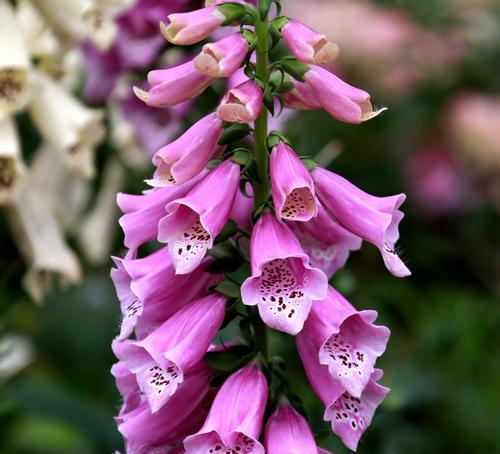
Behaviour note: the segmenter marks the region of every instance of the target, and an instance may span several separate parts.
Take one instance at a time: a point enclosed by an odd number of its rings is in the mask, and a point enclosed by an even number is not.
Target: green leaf
[[[207,164],[207,168],[210,170],[211,170],[220,164],[223,161],[219,158],[215,158],[217,159],[210,160]]]
[[[250,132],[250,128],[248,124],[233,123],[228,128],[227,126],[219,139],[218,144],[221,145],[226,145],[239,140],[247,136]]]
[[[257,38],[254,32],[248,29],[243,29],[242,33],[244,37],[247,41],[249,43],[250,47],[254,46],[257,40]]]
[[[273,117],[274,115],[274,96],[272,91],[268,88],[264,91],[264,96],[263,100],[264,104]]]
[[[303,82],[305,73],[310,70],[310,66],[299,61],[294,58],[284,57],[286,58],[281,59],[280,64],[283,70],[289,74],[295,79]]]
[[[251,162],[252,158],[252,153],[248,150],[244,149],[240,149],[236,151],[235,151],[232,157],[233,162],[242,166],[246,166]]]
[[[258,5],[259,14],[262,21],[266,20],[268,16],[270,8],[272,1],[270,0],[259,0]]]
[[[311,171],[319,165],[315,160],[307,158],[301,158],[302,163],[303,163],[308,170]]]
[[[240,286],[235,283],[234,282],[227,279],[225,279],[219,283],[215,288],[216,291],[230,298],[239,298],[240,296]]]
[[[243,19],[247,13],[247,11],[244,5],[237,3],[224,3],[218,7],[218,11],[220,11],[227,19],[221,24],[224,26],[230,25]]]
[[[232,220],[229,220],[226,224],[223,229],[220,233],[215,240],[215,244],[221,243],[226,241],[231,237],[237,232],[238,228],[237,224]]]
[[[276,17],[272,22],[272,26],[276,27],[277,30],[281,31],[282,27],[288,23],[289,19],[288,17],[284,16],[278,16],[280,17]]]

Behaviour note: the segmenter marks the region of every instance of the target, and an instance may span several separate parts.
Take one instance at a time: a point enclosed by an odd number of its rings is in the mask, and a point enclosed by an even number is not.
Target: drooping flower
[[[384,108],[374,111],[370,99],[370,95],[366,92],[360,89],[354,87],[346,83],[329,71],[313,64],[310,69],[304,73],[305,81],[315,98],[328,113],[337,119],[345,122],[357,124],[375,117],[385,110]]]
[[[394,275],[398,277],[404,277],[411,274],[406,266],[395,251],[395,244],[399,237],[398,226],[404,215],[399,209],[405,198],[404,194],[386,197],[376,197],[366,193],[338,175],[327,170],[317,167],[312,173],[318,196],[325,207],[341,225],[352,233],[374,244],[380,251],[387,269]]]
[[[16,181],[24,172],[24,164],[22,160],[19,139],[14,122],[10,119],[0,120],[0,206],[12,203],[14,195],[14,190]]]
[[[165,146],[156,153],[153,158],[153,162],[157,167],[152,180],[146,180],[152,186],[160,187],[175,184],[181,184],[191,179],[201,172],[211,158],[222,153],[225,147],[218,145],[218,141],[223,131],[223,122],[213,113],[201,119],[185,132],[181,137]]]
[[[300,332],[311,308],[312,301],[322,299],[326,296],[327,288],[327,279],[323,272],[309,265],[309,259],[302,249],[298,241],[288,227],[276,219],[272,214],[267,212],[258,220],[252,232],[250,248],[252,276],[246,279],[241,288],[242,302],[247,305],[258,305],[260,315],[265,323],[272,328],[294,335]]]
[[[226,16],[215,5],[193,11],[182,13],[171,14],[168,16],[169,24],[160,23],[163,36],[171,43],[179,45],[188,45],[195,44],[200,41],[209,37],[211,33],[221,26],[226,19]]]
[[[272,194],[273,202],[277,217],[282,220],[293,221],[307,221],[315,217],[318,211],[315,194],[314,184],[310,173],[292,149],[281,140],[278,145],[272,149],[270,160],[270,167]]]
[[[222,295],[213,294],[194,301],[179,310],[159,327],[141,341],[114,341],[113,346],[114,351],[118,358],[126,363],[128,368],[135,374],[140,388],[147,398],[153,413],[157,412],[175,393],[178,387],[184,380],[187,374],[197,366],[208,349],[225,316],[225,308],[226,300]]]
[[[268,419],[265,430],[265,449],[267,454],[326,454],[329,452],[318,448],[311,429],[306,419],[301,415],[291,406],[286,398],[281,398],[277,408]]]
[[[133,251],[143,244],[158,237],[158,223],[166,215],[165,208],[168,203],[186,195],[203,177],[206,173],[202,172],[201,174],[186,182],[180,185],[173,185],[169,187],[154,189],[144,193],[143,195],[133,195],[121,193],[117,194],[117,203],[124,214],[119,221],[125,235],[124,242],[125,246]]]
[[[150,106],[163,108],[173,106],[182,102],[200,95],[212,82],[213,78],[198,71],[192,60],[181,65],[171,68],[159,70],[153,70],[148,73],[148,81],[151,86],[148,92],[134,86],[134,91],[137,97]]]
[[[118,339],[122,340],[130,336],[134,328],[138,337],[142,338],[165,321],[188,303],[204,295],[210,286],[218,282],[219,277],[214,274],[207,273],[203,265],[194,270],[190,275],[176,275],[173,262],[167,247],[165,247],[144,258],[135,259],[128,257],[122,258],[113,258],[116,268],[112,269],[111,274],[120,303],[122,315],[122,323]]]
[[[226,37],[214,43],[210,43],[203,46],[201,53],[195,57],[194,62],[197,69],[202,73],[211,77],[228,77],[237,71],[240,67],[249,50],[249,45],[247,41],[240,32]]]
[[[248,365],[230,376],[223,385],[216,396],[203,426],[197,433],[186,438],[183,445],[187,454],[195,454],[207,452],[239,452],[247,454],[264,454],[264,449],[258,441],[267,400],[268,388],[264,375],[256,365]]]
[[[211,402],[212,393],[210,382],[213,377],[213,372],[206,367],[201,367],[196,372],[187,375],[185,380],[179,387],[178,391],[156,413],[152,413],[147,400],[143,399],[130,403],[125,402],[117,419],[118,429],[126,440],[126,453],[149,454],[156,451],[153,449],[179,445],[187,435],[199,429],[206,415],[206,407]]]
[[[288,223],[291,229],[300,242],[305,252],[310,258],[311,265],[322,270],[326,275],[330,277],[339,269],[345,265],[351,251],[360,249],[362,243],[362,239],[344,228],[327,212],[321,202],[317,201],[318,211],[318,215],[307,222],[302,222]]]
[[[248,80],[227,92],[221,101],[217,109],[217,116],[223,120],[229,122],[248,123],[256,120],[259,115],[262,107],[264,93],[258,84],[252,80]]]
[[[25,44],[21,28],[18,22],[10,2],[2,1],[0,4],[0,47],[2,51],[0,54],[0,121],[4,120],[14,113],[24,107],[29,97],[29,80],[30,60],[28,51]]]
[[[284,39],[289,48],[296,58],[304,63],[317,64],[324,64],[333,61],[338,55],[338,46],[330,41],[325,35],[315,32],[300,22],[295,20],[289,19],[287,23],[282,27],[281,32]]]
[[[314,349],[311,356],[302,357],[303,361],[320,363],[327,366],[331,377],[336,382],[350,394],[356,397],[360,397],[370,378],[377,358],[383,354],[391,332],[385,327],[372,324],[377,316],[376,311],[358,311],[341,295],[329,286],[327,299],[315,302],[303,329],[297,338],[297,345],[305,344]]]
[[[376,409],[383,401],[389,389],[376,383],[382,376],[381,369],[375,369],[360,396],[356,397],[348,393],[338,381],[334,380],[330,374],[328,368],[317,361],[317,351],[310,340],[303,337],[297,340],[297,348],[302,361],[310,384],[314,391],[323,403],[325,407],[324,420],[331,422],[333,432],[340,436],[344,444],[353,451],[357,450],[357,445],[361,437],[371,423]]]
[[[308,86],[308,85],[302,82],[298,81],[293,81],[294,87],[292,90],[282,93],[281,96],[285,106],[291,109],[298,110],[313,110],[320,109],[322,106]]]
[[[240,173],[239,166],[228,159],[214,169],[185,196],[169,203],[166,208],[167,215],[160,222],[158,226],[158,241],[167,243],[178,274],[188,274],[198,266],[208,250],[212,247],[216,237],[222,230],[229,218],[230,212],[238,186]]]

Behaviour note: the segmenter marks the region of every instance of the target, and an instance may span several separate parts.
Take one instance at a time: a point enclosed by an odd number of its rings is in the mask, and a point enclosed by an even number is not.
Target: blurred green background
[[[425,47],[415,50],[411,42],[384,49],[367,50],[349,43],[350,36],[344,36],[339,44],[346,55],[341,71],[346,80],[369,91],[374,101],[390,107],[384,115],[361,126],[342,125],[322,112],[305,112],[288,120],[287,129],[296,150],[310,156],[327,147],[331,168],[370,193],[380,195],[407,192],[399,245],[413,277],[399,281],[387,273],[375,248],[369,245],[352,255],[346,267],[331,282],[358,308],[378,309],[380,321],[393,331],[387,352],[378,363],[386,371],[382,383],[392,389],[359,447],[360,454],[500,453],[500,317],[499,250],[500,244],[499,199],[500,149],[484,158],[481,154],[488,145],[481,136],[473,137],[478,149],[472,152],[449,123],[451,104],[464,93],[477,93],[489,100],[500,97],[500,6],[497,1],[417,0],[374,1],[365,16],[390,11],[420,31],[407,34]],[[103,454],[121,448],[122,442],[113,420],[120,403],[109,370],[114,360],[110,346],[119,324],[119,308],[109,276],[110,263],[101,268],[87,266],[82,285],[54,292],[40,307],[31,302],[18,284],[25,270],[2,219],[0,226],[0,332],[24,335],[32,343],[33,359],[30,365],[0,385],[0,452],[8,454]],[[308,386],[290,338],[273,333],[272,350],[289,358],[289,372],[318,433],[329,428],[322,420],[322,407]],[[441,155],[452,156],[453,164],[442,171],[453,174],[452,185],[434,187],[425,177],[443,164]],[[375,20],[371,24],[358,14],[359,22],[351,24],[353,36],[363,28],[375,43],[379,32],[384,34],[393,23]],[[336,8],[345,8],[345,2],[306,1],[292,8],[330,7],[333,18]],[[339,454],[348,452],[333,436],[322,438],[322,445]],[[144,174],[130,173],[128,191],[139,192]],[[476,120],[490,123],[489,128],[497,138],[500,125],[497,114],[496,124],[490,117]],[[121,254],[121,234],[117,224],[114,254]],[[430,33],[439,41],[420,41]],[[396,35],[406,27],[393,26]],[[432,54],[442,44],[440,55]]]

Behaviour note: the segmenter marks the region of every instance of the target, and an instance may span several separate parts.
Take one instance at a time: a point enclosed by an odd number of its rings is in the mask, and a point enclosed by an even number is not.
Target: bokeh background
[[[406,191],[405,218],[401,225],[400,251],[414,275],[401,281],[387,274],[375,248],[368,245],[352,255],[346,267],[331,282],[357,307],[379,310],[379,321],[393,330],[388,350],[380,363],[386,373],[382,383],[392,389],[361,444],[358,452],[374,454],[500,453],[500,82],[500,3],[495,0],[323,0],[291,1],[282,2],[289,13],[338,42],[341,53],[333,70],[348,81],[371,92],[374,103],[390,108],[380,117],[360,126],[344,125],[320,111],[289,115],[281,124],[301,154],[312,155],[365,190],[381,196]],[[118,331],[119,307],[109,276],[109,254],[122,254],[121,234],[113,201],[115,191],[139,192],[151,170],[143,157],[154,150],[153,135],[160,141],[201,116],[224,90],[217,84],[199,102],[174,112],[146,113],[139,120],[130,114],[127,81],[141,79],[147,69],[183,57],[174,51],[163,54],[165,44],[157,41],[154,14],[131,26],[130,14],[119,22],[118,37],[130,40],[139,33],[142,44],[154,42],[155,50],[148,61],[123,63],[115,44],[103,52],[91,40],[79,45],[81,56],[77,81],[72,91],[86,105],[104,109],[105,138],[96,150],[96,178],[86,181],[87,195],[72,227],[65,232],[67,244],[80,257],[81,282],[65,288],[57,285],[37,304],[24,275],[31,265],[16,247],[9,208],[0,211],[0,452],[8,454],[103,454],[121,448],[122,442],[113,420],[120,402],[109,370],[114,360],[109,344]],[[272,334],[272,349],[289,360],[288,370],[324,446],[339,454],[348,452],[333,436],[329,436],[319,401],[310,390],[291,342],[279,334]],[[38,154],[33,152],[43,140],[29,116],[21,110],[15,118],[27,167],[33,166]],[[104,220],[102,224],[84,234],[78,229],[93,217]],[[123,134],[120,121],[130,128]],[[52,176],[45,173],[47,185]]]

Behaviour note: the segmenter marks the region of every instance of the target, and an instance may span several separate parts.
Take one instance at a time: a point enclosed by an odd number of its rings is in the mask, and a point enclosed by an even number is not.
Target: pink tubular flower
[[[207,174],[203,171],[201,174],[183,184],[151,190],[141,195],[132,195],[121,193],[117,194],[117,203],[124,215],[120,218],[119,223],[125,234],[124,245],[133,252],[140,246],[145,243],[156,238],[158,234],[158,223],[166,214],[165,209],[166,205],[172,201],[184,196]]]
[[[329,285],[327,299],[315,302],[303,329],[296,339],[298,344],[308,344],[314,351],[311,358],[307,357],[302,360],[317,362],[327,366],[332,379],[353,396],[360,397],[373,371],[376,360],[385,350],[390,334],[389,328],[374,325],[373,321],[378,317],[376,311],[358,311],[344,298]]]
[[[256,120],[260,113],[263,101],[263,92],[259,85],[253,81],[249,80],[228,91],[222,99],[217,109],[217,116],[223,120],[229,122],[248,123]]]
[[[339,382],[333,379],[326,366],[320,364],[317,358],[317,351],[309,339],[297,338],[297,346],[299,354],[302,360],[307,377],[314,391],[325,405],[324,420],[331,422],[333,432],[340,436],[344,444],[354,452],[361,437],[370,424],[376,409],[384,399],[389,389],[376,383],[382,376],[382,371],[376,368],[371,376],[369,381],[359,397],[353,396],[346,391]]]
[[[204,295],[210,286],[218,282],[221,277],[206,272],[203,265],[199,267],[189,276],[181,275],[176,275],[174,265],[167,246],[144,258],[137,259],[127,258],[113,258],[116,268],[112,269],[111,274],[120,302],[123,317],[120,332],[118,339],[122,340],[130,336],[134,329],[140,339],[165,321],[177,311],[191,301]]]
[[[181,65],[171,68],[159,70],[153,70],[148,73],[148,81],[151,86],[148,92],[134,86],[134,91],[137,97],[150,106],[163,108],[172,106],[197,96],[203,92],[212,82],[213,78],[199,72],[192,61],[190,61]]]
[[[327,70],[313,64],[310,69],[304,75],[305,81],[315,98],[328,113],[339,120],[349,123],[357,124],[375,117],[385,110],[385,107],[374,112],[370,100],[370,96],[367,92],[349,85]]]
[[[316,64],[324,64],[332,61],[338,57],[338,46],[328,40],[326,36],[312,30],[300,22],[295,20],[290,19],[281,29],[282,35],[286,43],[291,51],[297,59],[305,63]]]
[[[282,399],[277,408],[267,421],[265,432],[265,446],[266,454],[317,454],[328,453],[328,451],[322,450],[317,447],[312,431],[306,419],[295,410],[284,397]]]
[[[299,223],[290,223],[289,225],[295,235],[299,240],[305,252],[310,258],[311,265],[322,270],[326,275],[330,277],[339,269],[345,265],[351,251],[360,249],[362,243],[362,239],[347,230],[336,222],[334,218],[329,214],[321,203],[317,200],[318,212],[317,216],[307,222]]]
[[[300,110],[311,110],[320,109],[322,106],[318,100],[317,100],[307,84],[299,81],[293,81],[295,87],[291,90],[283,93],[281,95],[285,106],[291,109]]]
[[[266,379],[258,367],[254,365],[249,365],[230,376],[223,385],[215,398],[205,422],[199,432],[186,438],[184,442],[184,447],[187,454],[238,452],[248,454],[264,454],[264,449],[258,441],[267,400],[268,390]]]
[[[189,12],[183,13],[170,14],[168,17],[169,22],[168,26],[161,22],[160,25],[162,34],[169,42],[179,45],[190,45],[195,44],[207,38],[226,20],[226,16],[214,5],[208,7]]]
[[[338,175],[327,170],[317,167],[312,173],[318,195],[325,207],[340,224],[352,233],[374,244],[380,251],[387,269],[396,277],[404,277],[411,274],[407,267],[395,252],[395,244],[399,237],[398,225],[405,215],[398,209],[407,197],[403,194],[386,197],[376,197],[366,193]]]
[[[114,341],[113,346],[114,351],[118,358],[126,363],[131,372],[135,373],[140,388],[147,398],[153,413],[157,412],[175,393],[179,385],[183,382],[185,377],[201,360],[208,349],[213,338],[224,320],[226,299],[219,294],[213,294],[192,302],[181,309],[154,331],[141,341]]]
[[[302,249],[298,241],[288,227],[279,221],[270,213],[264,213],[256,224],[252,233],[250,247],[252,276],[246,279],[241,288],[242,300],[245,305],[258,305],[260,315],[265,323],[272,328],[294,335],[301,331],[311,308],[312,301],[322,299],[326,296],[327,288],[327,279],[323,272],[309,266],[309,259]]]
[[[233,204],[229,218],[235,222],[239,228],[249,231],[251,231],[251,215],[254,208],[254,204],[253,189],[250,183],[247,182],[246,187],[246,193],[249,197],[245,196],[239,189],[237,192]]]
[[[167,216],[160,221],[159,226],[158,241],[167,243],[172,256],[177,274],[187,274],[194,270],[200,263],[205,255],[206,251],[212,247],[215,238],[222,230],[228,219],[238,186],[240,173],[238,165],[227,159],[214,169],[187,195],[168,204],[166,208]]]
[[[270,160],[270,167],[272,195],[274,205],[278,219],[290,221],[308,221],[317,215],[317,206],[314,185],[312,178],[308,170],[290,147],[280,140],[278,145],[272,149]]]
[[[167,186],[173,184],[181,184],[189,180],[201,172],[211,158],[222,153],[225,147],[217,145],[217,143],[223,131],[223,122],[213,113],[201,119],[185,132],[181,137],[165,146],[156,153],[153,158],[153,164],[157,166],[153,179],[147,181],[149,185],[158,187]]]
[[[247,41],[241,33],[236,33],[220,40],[214,43],[210,43],[203,46],[202,52],[194,59],[194,63],[199,72],[211,77],[228,77],[237,71],[242,64],[245,57],[249,50],[249,45]]]
[[[199,429],[206,415],[205,407],[209,404],[211,397],[210,381],[213,377],[213,372],[206,367],[201,367],[195,372],[188,375],[175,394],[158,412],[152,413],[146,400],[140,400],[132,406],[123,406],[117,419],[119,429],[126,441],[126,452],[136,454],[151,454],[157,448],[181,444],[185,436]]]

